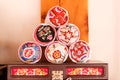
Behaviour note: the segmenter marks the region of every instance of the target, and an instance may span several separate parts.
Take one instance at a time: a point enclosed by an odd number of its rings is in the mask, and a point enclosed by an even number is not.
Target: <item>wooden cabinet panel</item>
[[[8,80],[67,80],[67,78],[71,78],[73,80],[108,80],[108,64],[106,63],[98,63],[100,62],[96,63],[92,62],[77,64],[69,62],[70,63],[65,63],[58,65],[57,64],[45,63],[30,65],[25,64],[9,65],[8,66]],[[39,69],[40,75],[36,75],[36,69]],[[34,74],[28,73],[32,70],[30,69],[34,69],[33,72],[33,73]],[[52,79],[56,77],[57,78],[63,78],[61,79]],[[25,74],[21,74],[21,72],[23,73]],[[71,69],[73,70],[70,70]]]

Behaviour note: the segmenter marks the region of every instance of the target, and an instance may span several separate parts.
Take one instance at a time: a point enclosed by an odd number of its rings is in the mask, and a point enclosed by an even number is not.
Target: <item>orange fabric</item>
[[[69,22],[75,24],[77,27],[78,25],[78,27],[80,31],[80,40],[84,40],[88,42],[88,31],[89,33],[88,24],[88,0],[41,0],[41,22],[44,22],[46,16],[49,9],[54,6],[57,5],[58,5],[64,8],[68,11],[69,15]]]

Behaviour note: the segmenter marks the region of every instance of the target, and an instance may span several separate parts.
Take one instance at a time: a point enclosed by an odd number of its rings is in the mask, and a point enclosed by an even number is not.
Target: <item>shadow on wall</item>
[[[19,61],[19,59],[17,53],[18,48],[20,44],[21,43],[16,43],[11,41],[10,43],[10,41],[2,42],[0,40],[0,62],[1,64],[5,64],[10,63],[14,61]]]

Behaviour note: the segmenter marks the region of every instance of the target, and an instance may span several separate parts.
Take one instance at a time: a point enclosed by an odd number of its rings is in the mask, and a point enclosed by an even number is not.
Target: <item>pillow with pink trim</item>
[[[64,62],[65,62],[68,56],[68,50],[67,46],[63,44],[58,41],[56,41],[47,46],[45,52],[45,56],[48,61],[52,63],[59,64],[60,64]]]
[[[69,19],[68,12],[68,11],[63,8],[59,6],[55,6],[53,7],[48,11],[45,21],[45,23],[47,23],[55,27],[57,27],[57,28],[62,26],[63,25],[67,24]]]
[[[21,61],[23,61],[25,63],[32,64],[36,63],[40,60],[42,55],[42,51],[40,46],[39,43],[37,43],[32,41],[28,41],[22,44],[21,45],[18,50],[18,55]]]
[[[57,34],[59,35],[57,37],[58,41],[59,41],[68,46],[69,46],[73,43],[78,41],[80,37],[80,32],[77,26],[73,24],[69,23],[69,24],[63,26],[59,28]]]
[[[80,40],[79,41],[72,44],[69,49],[69,56],[72,61],[76,63],[80,63],[85,62],[88,60],[89,60],[90,56],[90,48],[87,42]]]
[[[39,42],[41,46],[46,46],[53,42],[55,40],[56,34],[56,29],[50,25],[42,23],[43,24],[41,24],[38,26],[36,28],[34,32],[34,38],[36,42],[37,40],[38,44]]]

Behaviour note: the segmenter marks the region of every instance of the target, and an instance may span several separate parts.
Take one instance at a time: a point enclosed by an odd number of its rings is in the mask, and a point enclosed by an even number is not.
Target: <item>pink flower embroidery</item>
[[[50,35],[46,38],[49,40],[52,40],[53,39],[52,35]]]

